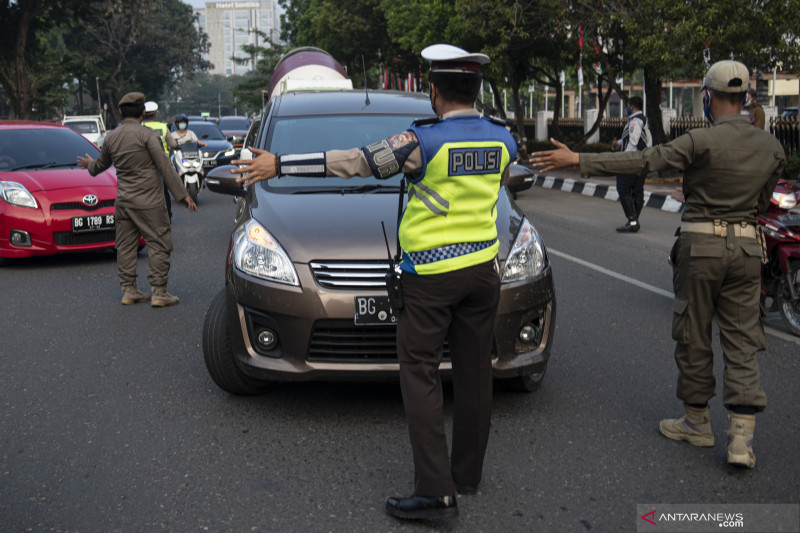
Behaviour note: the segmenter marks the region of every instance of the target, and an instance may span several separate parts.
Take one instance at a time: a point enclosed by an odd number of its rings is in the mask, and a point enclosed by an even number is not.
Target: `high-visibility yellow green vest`
[[[162,122],[156,121],[146,121],[141,124],[155,130],[159,134],[162,145],[167,155],[169,152],[166,139],[169,132],[167,124]]]
[[[421,175],[410,180],[408,202],[400,222],[399,239],[403,253],[402,270],[418,274],[436,274],[462,269],[492,260],[499,250],[496,226],[496,207],[502,174],[516,155],[516,142],[504,126],[477,115],[459,115],[428,125],[415,123],[411,128],[419,142],[423,158],[423,169]]]

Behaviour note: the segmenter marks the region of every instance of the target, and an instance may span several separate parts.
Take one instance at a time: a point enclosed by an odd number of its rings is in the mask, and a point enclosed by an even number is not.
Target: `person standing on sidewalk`
[[[637,232],[641,229],[638,219],[644,205],[644,190],[645,174],[619,174],[617,178],[616,185],[621,205],[627,220],[625,224],[617,228],[616,232]],[[612,149],[627,152],[640,151],[647,147],[652,146],[651,138],[646,119],[642,111],[643,107],[643,99],[638,96],[634,96],[629,99],[629,104],[626,110],[629,118],[619,142],[615,138],[612,142]]]
[[[726,59],[709,67],[703,82],[704,112],[714,127],[694,129],[668,143],[639,152],[616,154],[577,154],[553,140],[558,149],[532,154],[531,163],[546,170],[579,164],[582,174],[644,173],[671,167],[684,170],[683,186],[685,202],[680,233],[671,253],[674,289],[672,335],[676,342],[675,357],[678,368],[677,396],[684,402],[684,417],[677,419],[663,419],[658,426],[665,437],[697,446],[714,446],[714,440],[709,417],[708,401],[715,395],[716,384],[713,372],[712,319],[717,318],[724,361],[723,384],[723,402],[729,413],[727,458],[729,463],[753,468],[756,462],[752,446],[756,413],[766,409],[766,396],[761,386],[756,352],[767,348],[760,316],[760,281],[762,249],[756,214],[765,211],[786,161],[782,146],[771,134],[751,126],[749,119],[740,113],[750,73],[742,63]]]
[[[133,92],[123,96],[119,103],[119,110],[124,120],[106,136],[99,158],[95,160],[89,155],[77,158],[80,166],[87,169],[92,177],[114,165],[117,173],[118,191],[115,204],[116,243],[119,281],[123,291],[122,304],[127,305],[151,301],[151,307],[161,307],[179,304],[179,299],[166,292],[172,247],[171,229],[163,193],[162,176],[174,196],[186,203],[188,210],[195,212],[197,208],[179,178],[163,150],[163,146],[152,130],[142,125],[145,99],[143,93]],[[141,236],[146,240],[149,258],[148,278],[152,291],[152,298],[139,290],[136,284],[138,247]]]
[[[385,504],[387,514],[404,519],[428,519],[458,515],[456,494],[475,494],[479,487],[490,431],[492,395],[492,348],[495,317],[500,295],[500,277],[496,260],[499,245],[496,224],[496,205],[502,180],[508,178],[508,168],[517,153],[517,144],[504,123],[481,116],[473,107],[482,83],[481,66],[490,61],[486,54],[470,53],[448,44],[425,47],[421,56],[430,62],[430,101],[437,118],[417,120],[408,130],[365,147],[308,154],[272,154],[253,148],[256,158],[231,162],[242,166],[231,172],[246,174],[237,180],[246,185],[301,169],[304,175],[349,177],[357,175],[387,178],[402,171],[409,180],[408,201],[399,224],[399,242],[403,251],[401,282],[404,304],[398,312],[397,343],[401,387],[415,467],[414,493],[407,497],[390,497]],[[441,381],[439,370],[444,340],[449,341],[453,370],[453,411],[452,454],[448,454]]]

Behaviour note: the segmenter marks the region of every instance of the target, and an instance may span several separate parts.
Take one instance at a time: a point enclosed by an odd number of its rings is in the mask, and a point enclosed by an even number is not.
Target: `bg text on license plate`
[[[99,231],[111,229],[115,227],[115,214],[107,214],[105,215],[95,215],[76,217],[72,217],[72,232],[78,232]]]
[[[354,296],[354,321],[355,325],[375,325],[396,324],[397,319],[390,304],[388,296]]]

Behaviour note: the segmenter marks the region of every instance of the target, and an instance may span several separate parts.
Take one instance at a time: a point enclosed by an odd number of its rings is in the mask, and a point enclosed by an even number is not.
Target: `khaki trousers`
[[[170,264],[170,252],[173,250],[170,221],[164,204],[156,208],[139,209],[122,206],[117,206],[115,210],[117,258],[118,266],[118,277],[121,285],[136,284],[137,275],[138,249],[140,236],[144,238],[147,245],[149,258],[148,277],[151,286],[166,286]]]
[[[415,496],[441,497],[454,494],[454,481],[463,485],[477,486],[481,480],[484,457],[489,438],[492,394],[492,378],[491,357],[495,316],[499,298],[500,280],[493,261],[445,274],[419,275],[403,273],[402,280],[405,308],[398,313],[397,346],[400,368],[400,380],[415,465]],[[449,461],[444,424],[442,385],[438,371],[445,339],[448,340],[453,369],[453,419],[452,457]]]
[[[717,236],[683,231],[677,241],[672,251],[674,292],[672,336],[676,343],[675,358],[679,371],[676,395],[687,404],[704,404],[715,395],[715,379],[713,373],[712,320],[715,316],[719,326],[724,365],[723,378],[723,403],[727,408],[738,405],[755,407],[758,412],[766,408],[766,397],[760,383],[756,352],[767,348],[760,313],[760,299],[761,247],[756,239],[733,236],[733,227],[729,225],[727,236]]]

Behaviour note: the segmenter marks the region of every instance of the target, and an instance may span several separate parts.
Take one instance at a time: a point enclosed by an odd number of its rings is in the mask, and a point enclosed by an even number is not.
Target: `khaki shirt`
[[[720,117],[711,128],[694,129],[668,143],[651,147],[639,152],[580,154],[580,170],[582,175],[643,174],[672,167],[683,171],[683,190],[686,204],[681,220],[691,222],[721,220],[736,222],[744,221],[756,224],[756,214],[765,211],[785,163],[785,155],[781,144],[773,135],[753,127],[747,117],[738,114]]]
[[[113,165],[116,169],[118,188],[116,205],[140,209],[157,207],[165,204],[162,180],[162,176],[173,197],[181,201],[189,195],[164,151],[160,139],[151,129],[141,125],[138,121],[127,119],[121,122],[119,126],[107,134],[99,157],[88,164],[88,171],[93,177]]]

